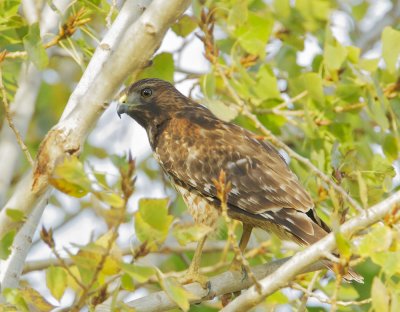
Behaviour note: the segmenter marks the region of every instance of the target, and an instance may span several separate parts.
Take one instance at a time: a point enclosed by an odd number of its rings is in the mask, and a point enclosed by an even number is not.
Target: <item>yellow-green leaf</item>
[[[383,252],[375,252],[371,254],[371,260],[375,263],[381,266],[383,271],[389,276],[391,276],[397,273],[400,274],[400,251],[394,252],[390,251],[387,251]]]
[[[387,251],[391,245],[393,236],[392,231],[389,227],[381,224],[377,224],[369,233],[362,238],[359,244],[358,248],[358,252],[363,256],[369,256],[373,253],[383,251]]]
[[[143,70],[138,76],[138,79],[151,78],[159,78],[173,83],[174,79],[174,62],[172,54],[164,52],[157,55],[154,58],[151,65]]]
[[[60,300],[64,294],[65,290],[67,286],[67,273],[64,268],[60,267],[51,266],[47,269],[46,274],[46,282],[47,286],[54,298],[60,301]]]
[[[28,54],[28,59],[33,62],[38,69],[42,69],[46,67],[48,63],[48,57],[46,52],[43,46],[40,34],[39,23],[34,23],[29,26],[29,30],[27,35],[23,39],[24,47]]]
[[[7,259],[11,252],[11,248],[16,232],[15,230],[12,230],[8,232],[0,239],[0,259],[5,260]]]
[[[336,70],[340,69],[341,66],[345,60],[348,52],[347,49],[338,43],[335,44],[337,45],[334,45],[328,44],[325,49],[324,54],[324,62],[328,69],[331,70]]]
[[[384,60],[386,64],[387,69],[390,73],[394,73],[396,70],[396,64],[399,57],[400,51],[400,31],[396,30],[389,26],[384,28],[382,35],[382,55]]]
[[[135,285],[134,285],[132,277],[128,274],[126,273],[121,276],[121,284],[122,288],[126,290],[131,291],[135,290]]]
[[[389,312],[389,294],[386,288],[386,287],[379,278],[380,277],[375,277],[372,284],[371,294],[372,300],[372,306],[374,310],[374,311],[385,312]]]
[[[104,202],[112,207],[119,208],[123,207],[124,203],[124,201],[120,195],[116,193],[112,192],[109,192],[104,191],[100,192],[94,192],[95,196],[100,200]]]
[[[178,36],[185,37],[187,36],[196,29],[197,25],[198,25],[194,17],[190,16],[189,16],[185,14],[182,17],[178,22],[174,24],[171,28]]]
[[[28,305],[25,300],[23,294],[20,289],[16,288],[7,288],[2,291],[2,295],[3,295],[7,302],[15,306],[16,307],[18,312],[29,312],[29,308]],[[13,311],[15,310],[10,310]]]
[[[78,197],[82,197],[86,195],[91,189],[91,183],[85,172],[82,164],[77,157],[73,156],[71,157],[65,157],[63,161],[57,165],[50,179],[50,183],[56,188],[61,191],[71,196]]]
[[[136,264],[120,263],[120,266],[122,270],[123,271],[134,279],[138,282],[140,283],[144,283],[148,281],[150,277],[154,275],[156,272],[154,268],[153,267],[137,265]]]
[[[206,225],[200,224],[193,224],[187,225],[183,224],[179,224],[175,226],[174,227],[172,233],[181,245],[185,245],[191,242],[199,241],[200,239],[212,231],[212,228]]]
[[[367,208],[368,206],[368,192],[367,185],[360,171],[357,171],[357,177],[359,189],[359,192],[360,198],[364,208]]]
[[[350,259],[351,255],[351,246],[349,242],[343,235],[341,232],[336,231],[335,233],[335,237],[339,252],[340,252],[340,255],[347,259]]]
[[[6,215],[14,221],[16,222],[20,222],[24,221],[25,217],[25,213],[17,209],[6,208]]]
[[[190,307],[190,300],[197,298],[194,295],[183,288],[174,277],[165,277],[160,270],[157,269],[157,276],[159,281],[162,288],[167,294],[170,298],[172,300],[184,311],[188,311]]]
[[[21,290],[21,294],[28,305],[30,309],[30,311],[52,311],[56,307],[47,302],[47,301],[38,291],[30,287],[24,286]]]
[[[138,239],[142,242],[147,242],[147,246],[152,250],[156,250],[164,241],[167,237],[169,228],[173,218],[172,216],[168,215],[168,199],[141,199],[139,203],[139,210],[135,216],[135,228]]]

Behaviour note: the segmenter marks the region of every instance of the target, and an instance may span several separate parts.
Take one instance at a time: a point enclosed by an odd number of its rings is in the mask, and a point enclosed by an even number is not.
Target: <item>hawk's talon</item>
[[[248,272],[247,268],[243,265],[241,267],[242,271],[241,269],[242,276],[241,281],[242,283],[246,280],[248,279]]]
[[[196,282],[200,284],[203,289],[209,289],[209,288],[211,285],[207,276],[203,275],[202,275],[197,271],[193,271],[190,269],[189,269],[185,276],[181,277],[179,280],[179,281],[182,285]],[[207,294],[208,295],[209,291]]]

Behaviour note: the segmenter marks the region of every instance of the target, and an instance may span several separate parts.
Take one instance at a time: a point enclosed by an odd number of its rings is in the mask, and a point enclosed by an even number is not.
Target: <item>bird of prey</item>
[[[226,180],[231,183],[231,189],[227,196],[227,210],[230,217],[243,222],[243,232],[239,246],[242,251],[246,248],[253,226],[273,232],[282,239],[288,239],[305,246],[315,243],[330,232],[329,227],[317,216],[312,199],[276,149],[269,143],[261,140],[254,134],[234,124],[220,120],[207,108],[184,96],[171,83],[158,79],[143,79],[131,85],[121,92],[117,111],[119,115],[126,113],[146,129],[154,156],[172,183],[181,194],[195,222],[214,227],[221,212],[216,186],[213,182],[223,169],[226,175]],[[206,236],[198,244],[191,264],[185,282],[197,281],[204,282],[204,278],[199,275],[199,262]],[[350,271],[345,278],[349,280],[361,278],[354,272]]]

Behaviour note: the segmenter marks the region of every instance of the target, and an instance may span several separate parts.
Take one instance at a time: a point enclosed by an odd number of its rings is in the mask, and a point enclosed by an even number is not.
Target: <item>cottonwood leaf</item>
[[[373,281],[371,290],[372,304],[374,311],[385,312],[389,312],[389,298],[390,298],[387,290],[386,287],[379,278],[380,277],[375,277]]]
[[[398,60],[400,52],[400,31],[396,30],[389,26],[384,28],[382,35],[382,56],[386,64],[387,69],[390,73],[394,73],[396,70],[396,64]]]
[[[135,264],[121,263],[120,266],[123,272],[124,272],[140,283],[144,283],[148,281],[156,272],[154,268],[153,267],[137,265]]]
[[[65,157],[63,161],[56,166],[52,175],[50,178],[50,183],[56,188],[62,192],[74,197],[78,197],[79,198],[85,196],[91,189],[91,183],[84,170],[83,165],[75,155],[70,157]]]
[[[137,237],[142,243],[147,242],[147,246],[154,251],[164,242],[167,236],[170,225],[172,223],[173,217],[168,214],[168,199],[141,199],[139,202],[139,210],[135,216],[135,228]]]
[[[168,297],[172,300],[184,311],[188,311],[190,307],[190,300],[198,298],[195,295],[189,292],[180,285],[176,279],[172,277],[165,277],[160,270],[156,269],[158,279],[163,290],[167,293]]]
[[[47,286],[54,298],[60,301],[65,292],[65,290],[68,284],[68,280],[67,273],[64,268],[61,267],[51,266],[46,270],[46,282]]]
[[[27,35],[23,39],[24,47],[28,54],[28,59],[33,62],[38,69],[44,69],[48,64],[49,60],[46,52],[43,46],[40,34],[39,24],[36,22],[29,26],[29,30]]]
[[[172,233],[177,240],[179,244],[184,246],[185,245],[191,242],[196,242],[200,240],[200,239],[212,231],[212,228],[208,226],[201,224],[192,224],[188,225],[182,224],[178,224],[173,228]]]

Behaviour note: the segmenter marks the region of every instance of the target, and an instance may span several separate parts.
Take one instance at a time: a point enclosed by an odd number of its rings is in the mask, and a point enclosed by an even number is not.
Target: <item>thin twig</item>
[[[309,296],[310,298],[310,293],[312,293],[313,288],[319,277],[320,272],[318,271],[316,272],[315,272],[312,278],[312,279],[308,285],[307,289],[302,293],[304,293],[302,298],[301,299],[301,304],[298,310],[298,312],[301,312],[306,311],[306,306]]]
[[[33,159],[26,145],[25,144],[19,131],[16,127],[12,119],[11,114],[9,109],[9,105],[5,88],[3,84],[2,72],[1,65],[0,68],[0,88],[2,95],[5,113],[10,129],[11,128],[15,135],[18,143],[25,155],[30,165],[33,167],[34,163]]]
[[[293,283],[289,286],[293,289],[299,290],[301,291],[308,296],[308,297],[313,298],[321,302],[321,303],[332,304],[332,301],[328,298],[326,298],[315,293],[307,289],[296,283]],[[360,301],[336,301],[336,304],[342,306],[363,305],[371,303],[372,299],[368,298]]]
[[[224,180],[226,179],[225,172],[221,170],[219,181],[215,180],[214,183],[217,189],[217,197],[221,200],[221,205],[222,215],[227,225],[228,229],[228,240],[232,247],[235,254],[235,259],[238,260],[245,270],[256,287],[261,293],[261,287],[257,280],[257,279],[251,270],[249,264],[247,260],[242,253],[237,243],[237,238],[234,231],[234,224],[229,216],[228,217],[227,197],[231,187],[229,181]]]

